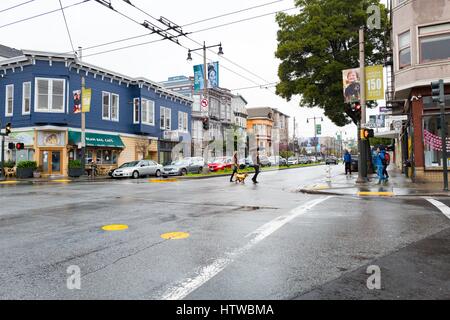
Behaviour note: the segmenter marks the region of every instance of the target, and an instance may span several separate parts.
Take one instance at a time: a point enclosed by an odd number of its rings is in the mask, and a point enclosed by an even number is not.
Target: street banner
[[[321,124],[317,124],[316,127],[316,135],[321,135]]]
[[[219,62],[211,62],[213,63],[208,63],[207,67],[208,87],[209,88],[215,88],[219,86]],[[196,91],[203,90],[204,88],[204,71],[203,64],[199,65],[195,65],[194,68],[194,90]]]
[[[81,113],[81,90],[74,90],[73,93],[73,113],[76,114]]]
[[[345,101],[345,103],[352,103],[360,100],[360,79],[359,68],[355,68],[353,69],[347,69],[342,71],[343,79],[343,90]]]
[[[384,90],[383,69],[383,65],[377,65],[373,66],[368,66],[365,68],[366,88],[366,100],[381,100],[385,99]]]
[[[82,111],[83,113],[87,113],[90,112],[90,108],[91,100],[92,89],[88,88],[83,88],[82,91]]]
[[[369,66],[365,67],[365,72],[366,86],[365,84],[366,101],[373,100],[380,100],[384,99],[384,88],[383,65],[377,65],[375,66]],[[345,103],[351,103],[355,102],[360,101],[361,97],[360,96],[361,89],[360,78],[360,68],[354,68],[352,69],[347,69],[342,71],[343,81],[343,91],[344,95]]]

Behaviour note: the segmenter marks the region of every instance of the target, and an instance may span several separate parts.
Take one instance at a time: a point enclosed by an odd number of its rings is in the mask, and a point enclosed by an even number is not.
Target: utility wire
[[[24,2],[10,7],[0,10],[0,13],[13,9],[26,4],[29,3],[36,1],[37,0],[31,0]]]
[[[269,89],[267,88],[272,87],[278,84],[280,82],[272,82],[274,83],[269,83],[265,85],[254,86],[244,87],[232,89],[229,90],[231,91],[235,91],[251,89],[259,88],[260,89]]]
[[[26,18],[16,21],[3,25],[0,26],[0,28],[3,28],[12,25],[22,22],[26,21],[39,17],[46,15],[65,9],[82,4],[91,0],[84,0],[73,4],[69,5],[65,7],[50,11],[46,12],[30,17]]]
[[[60,5],[62,14],[63,16],[66,28],[70,42],[72,50],[75,52],[75,51],[72,39],[68,25],[64,11],[61,0],[59,0]]]

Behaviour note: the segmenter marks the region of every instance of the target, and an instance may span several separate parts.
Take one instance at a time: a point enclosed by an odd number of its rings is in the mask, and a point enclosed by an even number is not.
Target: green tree
[[[380,64],[384,62],[387,21],[386,8],[377,0],[296,0],[296,6],[302,11],[298,14],[290,15],[283,13],[278,14],[276,18],[279,26],[277,50],[275,54],[281,61],[278,72],[280,82],[276,88],[276,93],[289,101],[295,95],[301,95],[300,106],[305,107],[319,107],[324,109],[325,115],[331,119],[336,125],[343,126],[351,122],[344,112],[345,105],[343,95],[342,70],[359,67],[359,39],[358,35],[360,27],[365,25],[368,17],[367,8],[371,5],[378,5],[381,10],[381,29],[375,30],[367,30],[365,46],[366,54],[366,65]],[[369,101],[367,106],[372,107],[376,105],[373,101]]]

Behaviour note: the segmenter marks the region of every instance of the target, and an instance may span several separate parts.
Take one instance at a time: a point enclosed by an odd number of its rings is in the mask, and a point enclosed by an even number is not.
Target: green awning
[[[121,140],[120,136],[116,135],[112,135],[92,133],[86,132],[86,146],[97,147],[125,148],[122,140]],[[68,138],[69,144],[74,145],[78,145],[81,141],[81,132],[73,131],[68,131]]]

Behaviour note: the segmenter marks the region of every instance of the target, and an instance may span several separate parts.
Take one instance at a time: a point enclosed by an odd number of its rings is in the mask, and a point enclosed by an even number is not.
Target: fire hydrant
[[[326,182],[331,182],[331,165],[327,165],[325,169],[326,173]]]

